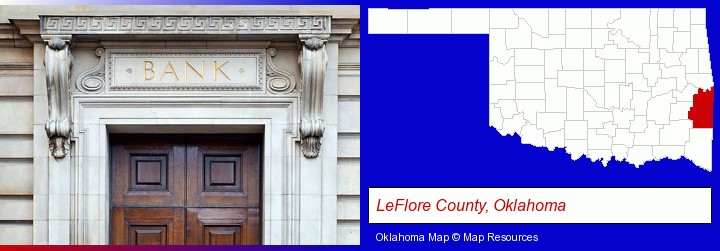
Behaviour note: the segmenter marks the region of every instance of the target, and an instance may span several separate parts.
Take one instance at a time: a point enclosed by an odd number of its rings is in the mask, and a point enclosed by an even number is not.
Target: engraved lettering
[[[264,85],[278,85],[277,81],[268,84],[264,78],[267,74],[262,63],[263,58],[254,53],[244,51],[236,53],[208,53],[200,52],[178,53],[119,53],[111,52],[112,65],[110,67],[114,74],[109,77],[110,90],[140,86],[144,88],[183,88],[194,89],[209,88],[244,89],[251,90],[262,89]]]
[[[203,80],[204,80],[205,71],[204,70],[204,61],[201,62],[201,67],[202,73],[201,73],[191,64],[187,61],[185,61],[185,79],[187,82],[188,76],[188,68],[189,68],[193,71]]]
[[[229,61],[225,61],[225,63],[221,64],[218,68],[217,61],[213,61],[214,63],[214,68],[213,72],[214,72],[213,80],[217,80],[217,73],[218,71],[229,80],[231,80],[228,76],[221,68],[229,63]]]
[[[161,82],[165,74],[173,74],[174,78],[175,76],[176,81],[179,81],[179,77],[178,77],[173,65],[172,64],[169,60],[160,78]],[[170,71],[167,70],[170,69]]]
[[[151,61],[144,61],[144,80],[151,80],[154,78],[155,74],[154,69],[153,71],[154,65],[155,64]],[[149,71],[152,75],[149,77],[148,78],[148,73]]]

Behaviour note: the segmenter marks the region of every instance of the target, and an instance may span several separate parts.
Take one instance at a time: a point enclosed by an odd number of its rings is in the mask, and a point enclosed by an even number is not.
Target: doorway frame
[[[262,243],[262,171],[263,127],[241,125],[228,127],[223,126],[185,126],[181,127],[182,131],[191,131],[197,133],[178,133],[164,126],[156,126],[160,131],[155,131],[148,125],[141,131],[150,133],[135,134],[130,132],[144,127],[123,128],[123,126],[117,127],[108,127],[110,147],[110,174],[119,176],[110,177],[110,228],[109,232],[110,243],[116,245],[127,245],[117,241],[117,235],[123,235],[133,224],[121,227],[122,231],[118,231],[117,226],[112,226],[118,223],[115,210],[121,210],[123,217],[127,214],[127,209],[136,210],[156,209],[165,210],[169,209],[182,211],[183,244],[187,245],[198,245],[198,243],[189,244],[191,224],[189,213],[192,209],[207,210],[217,210],[232,209],[247,210],[243,214],[250,215],[250,209],[256,209],[258,217],[254,221],[257,228],[248,229],[257,233],[254,238],[249,239],[242,237],[243,241],[251,241],[250,243],[233,245],[256,245]],[[128,179],[122,173],[127,172],[129,167],[122,167],[124,162],[118,162],[117,156],[123,158],[113,148],[121,147],[123,153],[134,155],[139,148],[144,150],[155,149],[154,139],[161,141],[160,145],[167,147],[159,152],[155,151],[148,152],[140,151],[139,155],[157,155],[157,153],[173,154],[177,157],[176,147],[181,145],[184,151],[179,159],[167,156],[166,162],[168,168],[175,168],[182,167],[182,175],[178,176],[177,170],[172,171],[168,169],[166,173],[166,178],[174,174],[176,180],[181,177],[182,183],[181,190],[171,189],[167,190],[172,194],[184,197],[182,205],[177,205],[178,201],[170,199],[170,203],[138,205],[136,201],[113,201],[118,190],[125,191],[132,190],[131,185],[121,186],[116,182]],[[190,179],[190,167],[194,165],[197,176],[204,165],[197,162],[191,165],[190,158],[191,154],[189,148],[195,146],[210,151],[209,155],[234,156],[242,155],[240,159],[240,176],[236,177],[241,181],[239,190],[234,190],[235,196],[249,188],[243,185],[253,186],[251,183],[258,182],[255,191],[257,200],[250,200],[246,196],[247,202],[251,204],[255,201],[254,206],[243,203],[239,205],[220,205],[199,203],[203,205],[190,204],[189,197],[190,193],[197,193],[197,190],[188,190]],[[233,222],[221,222],[221,226],[228,226],[247,225],[250,216],[247,218],[222,218]],[[179,243],[171,244],[171,239],[178,242],[178,238],[170,238],[175,232],[168,230],[167,244],[174,245]],[[246,157],[250,158],[251,163],[248,170],[244,168]],[[206,143],[209,141],[213,142],[217,140],[222,141],[219,145]],[[246,147],[253,148],[253,154],[248,155]],[[192,220],[200,220],[199,226],[203,225],[201,217]],[[255,175],[246,175],[254,172],[250,169],[255,169]],[[225,197],[224,200],[239,197]],[[177,226],[175,220],[173,216],[173,225]],[[175,165],[170,163],[171,159],[175,161]],[[203,188],[202,180],[198,185]],[[246,234],[245,231],[241,231],[241,236]],[[151,193],[158,192],[157,187]],[[176,184],[168,182],[168,186]],[[225,131],[237,133],[222,133]],[[221,149],[219,153],[213,150]],[[243,219],[243,224],[237,221]],[[208,192],[202,188],[201,192]],[[176,161],[182,161],[181,165]],[[149,216],[143,214],[143,218]],[[205,240],[202,236],[199,240]],[[219,130],[212,130],[215,127]],[[200,149],[197,153],[202,153]],[[196,198],[195,203],[199,202]]]
[[[299,96],[241,96],[209,95],[180,96],[176,95],[117,95],[76,95],[73,100],[74,142],[71,155],[75,157],[56,160],[57,167],[51,162],[50,168],[70,168],[70,179],[64,180],[59,176],[49,177],[50,183],[70,182],[70,238],[72,244],[110,244],[110,158],[109,133],[120,128],[126,132],[142,133],[154,127],[187,133],[210,132],[224,132],[250,127],[262,126],[263,140],[261,162],[262,189],[261,202],[262,244],[286,244],[297,243],[299,236],[299,227],[304,221],[299,217],[300,203],[299,137],[295,134],[299,120],[298,110]]]

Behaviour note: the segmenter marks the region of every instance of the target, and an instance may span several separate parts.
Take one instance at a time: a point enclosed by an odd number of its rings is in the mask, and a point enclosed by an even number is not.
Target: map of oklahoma
[[[677,160],[684,157],[705,170],[712,171],[712,116],[714,92],[706,25],[706,9],[433,9],[421,10],[369,9],[368,33],[373,34],[424,34],[428,33],[463,34],[489,34],[490,53],[489,124],[503,135],[520,135],[522,143],[549,149],[564,148],[574,161],[583,156],[606,165],[613,159],[630,163],[638,167],[649,161],[665,159]]]
[[[701,168],[711,170],[713,80],[711,73],[704,9],[494,9],[489,11],[490,51],[490,125],[504,135],[519,133],[523,143],[550,149],[563,148],[576,160],[583,155],[594,161],[600,161],[605,165],[613,158],[639,166],[650,160],[687,158]]]

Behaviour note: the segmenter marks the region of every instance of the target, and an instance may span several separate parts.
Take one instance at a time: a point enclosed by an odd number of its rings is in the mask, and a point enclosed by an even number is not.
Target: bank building
[[[359,244],[360,146],[360,93],[359,6],[0,6],[0,244]]]

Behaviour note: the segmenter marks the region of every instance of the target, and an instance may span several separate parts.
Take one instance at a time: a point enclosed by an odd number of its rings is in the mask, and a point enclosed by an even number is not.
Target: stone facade
[[[0,161],[0,244],[109,244],[109,178],[108,133],[262,133],[264,138],[262,176],[262,239],[265,244],[359,244],[360,144],[360,95],[359,6],[142,6],[84,7],[0,6]],[[178,58],[201,58],[199,62],[186,62],[189,66],[206,67],[203,60],[219,56],[236,65],[228,76],[218,64],[201,69],[185,67],[179,76],[174,66],[135,68],[125,66],[123,57]],[[202,84],[189,78],[211,74],[229,79],[253,72],[249,82],[228,81],[224,84]],[[139,83],[132,77],[143,71],[161,74],[176,83]]]

